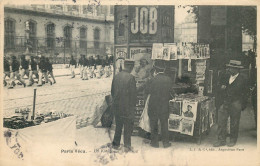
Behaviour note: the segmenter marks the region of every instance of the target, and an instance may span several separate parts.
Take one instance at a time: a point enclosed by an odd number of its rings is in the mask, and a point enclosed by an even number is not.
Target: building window
[[[95,49],[99,49],[100,47],[100,40],[99,42],[100,38],[100,29],[96,28],[95,27],[94,34],[94,47]]]
[[[114,15],[114,6],[110,6],[110,15]]]
[[[72,28],[70,26],[66,26],[65,28],[64,26],[64,44],[65,48],[71,48],[71,44],[72,34]]]
[[[87,39],[86,41],[87,37],[86,32],[86,28],[82,27],[84,28],[80,28],[80,48],[85,48],[86,50],[87,46]]]
[[[27,43],[30,50],[34,50],[36,47],[37,40],[36,39],[36,25],[37,25],[35,21],[28,21],[28,35],[29,33],[28,43]]]
[[[97,16],[100,16],[102,11],[101,10],[101,6],[96,6]]]
[[[8,19],[6,20],[5,21],[5,26],[4,24],[5,32],[5,39],[4,41],[6,50],[7,49],[14,48],[15,46],[15,21]]]
[[[46,27],[46,31],[47,37],[46,41],[48,49],[49,48],[54,48],[55,46],[55,25],[53,23],[49,23]]]
[[[119,31],[118,29],[119,33],[119,36],[124,36],[125,31],[125,27],[123,23],[120,22],[119,27]]]

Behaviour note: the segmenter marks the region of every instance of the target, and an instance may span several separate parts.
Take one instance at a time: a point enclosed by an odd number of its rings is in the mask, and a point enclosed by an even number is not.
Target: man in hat
[[[224,96],[223,94],[224,100],[223,104],[220,107],[218,113],[218,128],[217,132],[218,140],[213,146],[218,147],[226,145],[227,129],[227,125],[228,117],[230,117],[230,141],[227,145],[231,147],[235,145],[237,141],[239,128],[239,124],[241,112],[243,110],[246,108],[247,98],[247,90],[248,88],[247,81],[244,76],[240,73],[240,69],[243,69],[243,66],[242,66],[240,61],[234,60],[230,60],[230,63],[226,65],[228,69],[228,73],[229,77],[224,77],[222,81],[221,89],[223,90]]]
[[[187,110],[188,111],[184,112],[184,116],[187,117],[191,117],[191,119],[194,115],[192,111],[190,110],[192,110],[192,106],[190,105],[187,106]]]
[[[171,98],[171,94],[172,82],[171,78],[164,74],[165,66],[163,61],[155,61],[155,66],[154,64],[155,72],[155,77],[152,78],[149,82],[147,86],[146,93],[150,94],[150,98],[148,108],[148,115],[150,120],[151,134],[151,146],[157,148],[159,147],[158,130],[158,122],[160,119],[161,127],[161,133],[163,145],[166,148],[172,146],[169,142],[168,124],[169,112],[168,105],[169,107],[169,101]]]
[[[133,63],[132,61],[125,61],[124,64],[124,69],[120,72],[113,78],[111,90],[112,99],[113,99],[112,107],[114,111],[116,126],[114,138],[112,143],[113,147],[113,148],[118,149],[120,145],[120,144],[122,129],[124,126],[124,146],[128,152],[132,150],[131,145],[131,136],[133,128],[134,116],[136,101],[136,82],[134,77],[130,73],[132,69]]]

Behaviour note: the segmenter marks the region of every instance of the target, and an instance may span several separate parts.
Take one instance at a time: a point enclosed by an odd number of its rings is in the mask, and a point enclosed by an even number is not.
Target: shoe
[[[26,87],[26,84],[23,84],[24,88]]]
[[[8,85],[7,84],[6,80],[5,82],[4,80],[4,86]]]
[[[8,89],[13,89],[12,85],[11,87],[8,87]]]
[[[236,141],[231,140],[228,144],[227,142],[227,146],[229,147],[232,147],[236,145]]]
[[[222,141],[218,141],[212,145],[214,146],[212,147],[218,147],[227,145],[226,144],[226,142]]]
[[[42,86],[42,84],[38,84],[37,86]]]
[[[55,84],[57,82],[55,81],[52,83]]]
[[[159,143],[155,144],[150,143],[151,146],[155,148],[159,148]]]
[[[50,80],[50,85],[52,85],[52,82]]]
[[[120,146],[112,145],[112,148],[116,150],[120,150],[119,149]]]
[[[134,151],[133,147],[129,146],[125,146],[124,149],[125,154],[126,153],[130,152],[134,152]]]
[[[171,143],[167,142],[168,143],[163,143],[164,148],[167,148],[171,146]]]
[[[119,150],[120,145],[115,145],[114,141],[113,143],[112,141],[112,148],[116,150]]]
[[[18,82],[17,85],[22,85],[22,83]]]

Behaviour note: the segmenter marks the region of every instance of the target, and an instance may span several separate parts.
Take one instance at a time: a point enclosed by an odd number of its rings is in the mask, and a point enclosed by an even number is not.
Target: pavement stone
[[[23,108],[28,107],[32,109],[33,105],[33,99],[34,89],[36,89],[36,112],[42,113],[47,112],[54,111],[67,113],[74,114],[81,114],[92,110],[96,103],[100,102],[100,100],[104,100],[104,97],[110,93],[112,78],[94,79],[82,81],[78,75],[76,78],[72,79],[69,77],[60,77],[56,78],[57,83],[52,85],[46,84],[41,87],[34,85],[30,87],[23,88],[22,86],[17,86],[13,89],[4,88],[4,100],[3,98],[4,109],[3,113],[4,117],[9,116],[13,114],[16,108]]]

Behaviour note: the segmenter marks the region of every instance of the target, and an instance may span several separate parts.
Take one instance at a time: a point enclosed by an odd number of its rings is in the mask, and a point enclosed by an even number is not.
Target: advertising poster
[[[127,57],[127,48],[116,48],[115,51],[115,74],[117,74],[119,72],[123,69],[124,69],[124,62]]]
[[[152,54],[152,58],[153,60],[158,59],[163,59],[163,44],[161,43],[153,43]]]
[[[167,59],[167,60],[171,59],[169,60],[177,60],[177,45],[174,43],[166,43],[165,42],[164,47],[168,47],[168,53],[169,51],[168,55],[169,53],[169,59]]]
[[[197,113],[197,108],[198,102],[191,101],[185,100],[183,101],[182,112],[182,117],[195,121],[196,121]]]
[[[181,119],[182,121],[181,117],[170,117],[172,118],[168,119],[168,129],[169,131],[180,132],[181,130],[180,131],[181,123]]]
[[[179,116],[181,116],[182,110],[182,101],[170,100],[169,103],[169,113],[172,114]]]
[[[135,78],[137,82],[137,86],[141,86],[142,84],[146,82],[151,75],[151,72],[150,72],[152,68],[153,62],[151,58],[152,54],[152,49],[149,47],[132,47],[134,48],[130,48],[130,59],[134,61],[134,67],[131,73]]]
[[[183,119],[181,121],[181,125],[180,129],[181,127],[181,132],[182,134],[191,135],[192,136],[193,135],[194,127],[194,121],[193,120]]]

